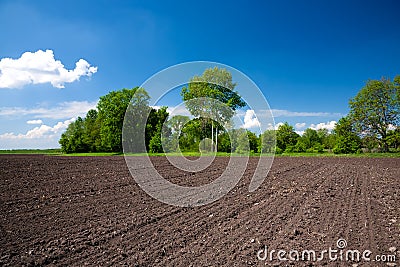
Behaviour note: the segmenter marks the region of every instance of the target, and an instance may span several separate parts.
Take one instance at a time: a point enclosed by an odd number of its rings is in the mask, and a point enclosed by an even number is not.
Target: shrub
[[[306,152],[306,145],[303,141],[299,140],[296,144],[294,150],[296,152]]]
[[[277,147],[276,146],[275,153],[278,154],[282,154],[283,152],[283,150],[281,148]]]
[[[284,151],[286,153],[293,153],[295,149],[295,146],[291,145],[288,145]]]

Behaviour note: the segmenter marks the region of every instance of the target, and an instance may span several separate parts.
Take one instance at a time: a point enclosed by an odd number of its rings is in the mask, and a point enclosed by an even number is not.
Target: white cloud
[[[282,122],[278,122],[280,123],[275,124],[275,130],[278,130],[279,126],[284,125],[284,123]]]
[[[71,122],[75,121],[75,118],[71,118],[71,119],[63,121],[64,122],[59,122],[52,127],[51,127],[47,125],[43,124],[32,129],[28,131],[24,134],[14,134],[13,132],[9,133],[5,133],[0,135],[0,140],[13,139],[34,139],[48,137],[52,137],[57,134],[59,134],[66,129]]]
[[[311,123],[310,128],[315,130],[324,129],[329,129],[327,130],[332,131],[335,127],[337,122],[335,121],[331,121],[329,122],[324,123],[312,124]]]
[[[293,111],[278,109],[271,109],[272,113],[274,117],[342,117],[343,115],[339,113],[319,112],[301,112]]]
[[[28,119],[27,124],[43,124],[43,121],[39,119],[40,120],[29,120]]]
[[[53,50],[39,50],[35,52],[24,52],[21,57],[17,59],[7,58],[2,58],[0,61],[0,88],[20,88],[26,85],[33,84],[38,84],[51,83],[53,87],[60,88],[64,88],[64,83],[71,83],[80,79],[81,76],[85,76],[89,77],[93,74],[97,72],[97,67],[91,66],[85,59],[79,59],[75,64],[75,69],[71,70],[66,69],[60,60],[55,60]]]
[[[85,116],[87,112],[91,109],[96,109],[97,101],[92,102],[84,101],[71,101],[69,102],[63,102],[54,107],[49,108],[45,107],[26,108],[18,107],[6,107],[0,108],[0,115],[5,117],[10,116],[23,116],[30,115],[37,118],[62,119],[81,116],[81,117]]]
[[[260,124],[258,120],[254,111],[255,110],[246,110],[246,112],[244,116],[244,123],[241,127],[241,128],[250,129],[248,128],[260,127]]]
[[[179,115],[186,116],[193,118],[193,117],[189,111],[185,106],[186,105],[180,105],[173,107],[169,107],[168,106],[167,111],[170,115],[171,116]]]
[[[304,123],[296,123],[295,125],[295,129],[300,130],[304,128],[305,128],[306,124],[307,123],[302,122]]]

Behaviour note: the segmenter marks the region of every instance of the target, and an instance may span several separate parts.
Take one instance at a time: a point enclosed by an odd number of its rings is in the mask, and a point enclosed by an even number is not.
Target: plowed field
[[[66,157],[31,155],[0,155],[0,265],[9,266],[33,265],[94,266],[124,265],[129,266],[272,266],[395,266],[400,264],[400,158],[343,158],[329,157],[301,158],[283,157],[276,158],[264,183],[253,193],[248,193],[248,185],[257,162],[257,158],[251,158],[244,176],[236,187],[220,200],[205,206],[184,208],[166,205],[148,196],[136,183],[129,173],[123,157]],[[205,184],[216,178],[224,169],[229,159],[220,157],[207,169],[195,174],[178,171],[163,157],[153,157],[152,161],[157,169],[172,182],[183,185],[196,185]],[[344,258],[347,250],[372,251],[367,260],[351,261]],[[336,259],[329,259],[327,254],[319,261],[322,250],[337,249]],[[316,258],[301,258],[303,250],[316,250]],[[278,249],[287,252],[283,257],[289,260],[278,260]],[[337,242],[340,238],[347,243],[339,248]]]

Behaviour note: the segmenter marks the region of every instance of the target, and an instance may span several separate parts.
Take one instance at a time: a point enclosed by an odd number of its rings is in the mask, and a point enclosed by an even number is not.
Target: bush
[[[306,144],[303,142],[299,140],[296,144],[294,150],[296,152],[306,152]]]
[[[314,150],[314,153],[320,153],[324,152],[324,148],[323,145],[322,145],[318,143],[314,145],[312,149]]]
[[[281,148],[277,147],[276,146],[275,153],[276,154],[282,154],[283,152],[283,150]]]
[[[163,151],[161,139],[161,137],[159,133],[156,133],[151,139],[149,144],[149,148],[151,153],[162,153]]]
[[[335,147],[333,148],[333,152],[336,154],[345,154],[356,153],[360,153],[361,151],[360,141],[355,137],[349,136],[343,137],[345,136],[339,136],[336,143]]]
[[[288,145],[284,151],[286,153],[293,153],[295,149],[295,146],[291,145]]]

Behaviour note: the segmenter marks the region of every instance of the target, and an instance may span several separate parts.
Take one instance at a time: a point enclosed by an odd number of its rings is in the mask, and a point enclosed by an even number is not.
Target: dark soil
[[[247,192],[251,175],[257,163],[256,158],[251,158],[247,171],[236,187],[220,200],[206,206],[183,208],[166,205],[148,196],[131,177],[123,157],[66,157],[31,155],[0,155],[0,266],[43,265],[81,266],[85,265],[96,266],[120,265],[133,266],[263,266],[275,264],[281,266],[396,266],[374,261],[376,255],[395,255],[398,267],[400,263],[400,158],[375,159],[365,158],[298,158],[280,157],[275,159],[272,169],[259,189],[252,193]],[[268,250],[311,250],[337,249],[336,241],[343,237],[347,242],[347,249],[372,250],[371,262],[328,261],[326,256],[323,261],[278,261],[275,252],[273,261],[257,259],[257,252],[267,246]],[[205,184],[217,178],[226,166],[228,158],[217,158],[213,165],[205,170],[195,174],[178,171],[163,157],[156,157],[151,159],[158,170],[172,182],[184,185],[196,185]]]

